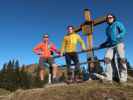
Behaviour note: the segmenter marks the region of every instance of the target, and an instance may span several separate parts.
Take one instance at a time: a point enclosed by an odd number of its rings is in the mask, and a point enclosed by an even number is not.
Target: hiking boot
[[[100,79],[101,82],[105,84],[112,84],[113,83],[111,79],[110,81],[105,74],[101,75],[96,73],[94,73],[95,76]]]
[[[105,79],[107,77],[104,75],[102,75],[95,73],[92,74],[94,75],[101,80]]]
[[[53,83],[59,83],[59,79],[57,78],[53,78],[52,84]]]
[[[70,84],[74,83],[74,80],[70,79],[72,80],[68,80],[64,81],[68,84]]]
[[[78,83],[82,83],[84,81],[81,79],[76,79],[75,82]]]

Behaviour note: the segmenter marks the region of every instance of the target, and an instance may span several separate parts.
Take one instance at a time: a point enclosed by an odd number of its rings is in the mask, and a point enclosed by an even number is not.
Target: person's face
[[[68,27],[67,31],[69,32],[67,33],[73,33],[74,29],[73,31],[73,27]]]
[[[94,63],[90,63],[90,67],[93,68],[95,67],[95,64]]]
[[[48,42],[49,38],[48,40],[48,35],[47,37],[43,37],[43,42]]]
[[[110,24],[114,22],[114,17],[110,15],[108,16],[107,17],[107,22]]]

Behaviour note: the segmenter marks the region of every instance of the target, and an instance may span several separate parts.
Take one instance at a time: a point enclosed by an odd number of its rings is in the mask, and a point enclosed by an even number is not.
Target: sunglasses
[[[107,17],[107,19],[112,19],[114,17]]]
[[[44,37],[42,38],[48,38],[48,36]]]

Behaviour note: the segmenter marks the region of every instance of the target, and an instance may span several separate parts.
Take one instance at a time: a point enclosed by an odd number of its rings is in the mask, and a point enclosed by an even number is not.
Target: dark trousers
[[[72,52],[70,53],[66,53],[65,56],[67,67],[67,72],[69,76],[69,73],[73,72],[72,71],[71,66],[75,66],[75,70],[74,71],[75,75],[78,75],[80,70],[80,68],[78,56],[76,52]],[[72,63],[73,60],[73,65]]]

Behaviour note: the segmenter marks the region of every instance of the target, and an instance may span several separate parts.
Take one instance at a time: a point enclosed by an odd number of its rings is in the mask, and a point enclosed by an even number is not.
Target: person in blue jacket
[[[119,74],[120,82],[122,83],[127,81],[127,69],[125,57],[125,53],[124,40],[123,42],[126,32],[126,30],[124,26],[121,22],[117,21],[115,16],[114,15],[110,13],[111,14],[108,14],[106,18],[108,26],[107,25],[106,31],[107,39],[102,45],[101,43],[101,47],[112,45],[112,47],[107,48],[106,54],[105,57],[105,66],[106,64],[105,77],[106,75],[105,79],[111,82],[112,82],[113,75],[113,71],[111,63],[111,61],[113,58],[113,54],[115,49],[116,51],[117,52],[120,59],[120,62],[122,66],[118,68],[119,72]]]

